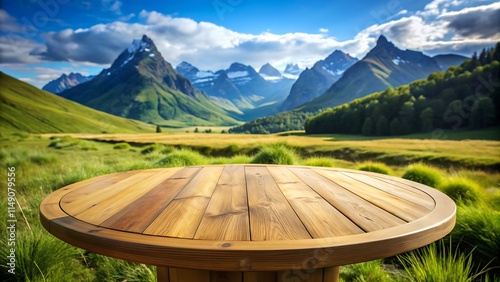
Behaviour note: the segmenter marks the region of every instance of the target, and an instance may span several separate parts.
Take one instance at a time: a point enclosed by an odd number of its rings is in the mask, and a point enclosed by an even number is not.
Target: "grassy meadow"
[[[193,128],[171,133],[143,134],[54,134],[34,135],[17,133],[0,135],[0,162],[4,171],[0,176],[2,187],[0,202],[2,207],[7,207],[7,179],[8,167],[16,167],[16,217],[17,221],[16,256],[16,276],[7,273],[7,211],[0,213],[0,281],[156,281],[155,267],[121,261],[94,254],[71,246],[57,239],[44,230],[39,222],[38,210],[41,200],[51,192],[66,185],[103,174],[136,169],[205,164],[238,163],[271,163],[325,166],[359,169],[389,174],[428,184],[446,193],[457,202],[458,210],[456,227],[449,236],[427,247],[392,258],[341,267],[341,281],[500,281],[500,141],[489,131],[476,132],[476,138],[485,140],[454,140],[453,134],[463,134],[449,132],[446,139],[414,139],[410,138],[382,139],[354,138],[350,136],[336,135],[306,136],[299,132],[267,135],[243,135],[212,133],[192,133]]]

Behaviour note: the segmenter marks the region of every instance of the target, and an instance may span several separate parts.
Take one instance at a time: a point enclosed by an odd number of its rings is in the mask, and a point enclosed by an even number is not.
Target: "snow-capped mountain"
[[[278,82],[279,80],[283,78],[282,74],[275,68],[271,65],[268,63],[267,63],[261,67],[259,71],[259,74],[265,79],[269,81]]]
[[[335,106],[350,102],[355,99],[363,97],[371,93],[384,90],[390,87],[396,87],[426,77],[430,74],[441,70],[436,60],[420,52],[411,50],[402,50],[398,48],[392,43],[388,41],[386,37],[382,35],[378,38],[376,46],[361,60],[352,65],[325,93],[310,101],[303,105],[301,109],[312,111],[323,108]]]
[[[288,63],[290,64],[287,64],[283,73],[283,77],[284,76],[291,79],[298,79],[299,75],[302,73],[303,69],[302,69],[296,64]]]
[[[208,96],[192,86],[189,80],[175,71],[171,65],[163,57],[151,39],[145,35],[140,39],[135,40],[126,48],[122,52],[112,64],[110,68],[104,70],[96,77],[83,85],[79,85],[61,93],[63,97],[102,111],[127,118],[135,119],[155,124],[167,125],[171,123],[189,125],[209,124],[213,123],[224,124],[234,124],[236,115],[229,117],[234,113],[229,113],[211,101]]]
[[[358,60],[340,51],[336,50],[326,58],[315,63],[315,64],[311,69],[307,69],[302,72],[297,80],[292,87],[289,95],[283,104],[283,110],[290,110],[322,94],[334,83],[342,76],[345,71],[358,61]],[[295,71],[296,67],[290,67],[290,70]]]
[[[68,75],[64,74],[60,76],[60,77],[56,79],[51,81],[41,88],[44,90],[55,94],[56,94],[60,93],[68,89],[80,84],[88,81],[94,78],[96,76],[84,76],[79,73],[74,73],[72,72]]]
[[[277,77],[275,70],[271,65],[262,67],[263,74],[256,72],[254,68],[250,66],[235,62],[227,69],[215,72],[206,70],[202,71],[187,62],[182,62],[175,69],[190,80],[193,86],[207,93],[214,101],[231,109],[245,110],[256,108],[264,104],[273,103],[284,99],[288,93],[294,81],[281,76]]]

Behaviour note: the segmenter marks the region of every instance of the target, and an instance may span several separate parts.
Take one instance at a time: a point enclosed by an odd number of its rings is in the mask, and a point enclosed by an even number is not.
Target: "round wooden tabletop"
[[[121,259],[159,266],[221,271],[272,271],[313,268],[323,268],[367,261],[396,255],[431,243],[443,237],[451,231],[455,223],[456,206],[452,200],[437,190],[405,179],[367,172],[334,168],[269,165],[212,165],[204,166],[153,169],[124,172],[101,176],[67,186],[52,193],[43,200],[40,207],[41,222],[48,231],[60,239],[78,247],[97,253]]]

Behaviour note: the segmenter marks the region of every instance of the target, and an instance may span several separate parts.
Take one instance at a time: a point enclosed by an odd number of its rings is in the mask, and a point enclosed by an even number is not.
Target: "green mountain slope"
[[[81,84],[61,93],[61,96],[96,109],[119,116],[156,124],[170,126],[209,125],[234,125],[240,123],[234,118],[239,114],[227,111],[216,105],[203,93],[193,87],[188,79],[178,74],[169,63],[165,61],[151,39],[143,35],[142,40],[136,40],[120,54],[109,69],[104,70],[95,78],[88,82]]]
[[[433,73],[426,78],[395,89],[391,88],[325,111],[307,120],[305,124],[305,131],[310,134],[333,133],[363,134],[369,136],[378,136],[399,135],[423,132],[427,132],[433,138],[447,138],[440,134],[446,129],[458,129],[463,128],[476,129],[486,128],[500,123],[500,89],[495,81],[500,75],[500,43],[493,49],[483,51],[479,57],[475,55],[469,60],[457,67],[451,67],[446,71]]]
[[[420,79],[427,77],[430,73],[440,71],[441,69],[435,60],[419,52],[408,50],[403,51],[396,47],[383,36],[380,36],[375,47],[361,60],[345,71],[344,75],[328,89],[325,93],[301,106],[298,110],[311,112],[321,109],[340,105],[365,96],[371,93],[384,90],[390,87],[396,87]]]
[[[100,132],[117,133],[154,132],[155,127],[141,122],[122,118],[94,110],[37,88],[0,72],[0,82],[1,86],[0,99],[0,128],[2,132],[56,133],[60,132],[71,133],[81,132],[90,133],[102,133]]]

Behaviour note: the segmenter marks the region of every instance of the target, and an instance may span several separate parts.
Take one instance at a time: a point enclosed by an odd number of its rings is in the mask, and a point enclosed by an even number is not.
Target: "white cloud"
[[[438,17],[446,23],[447,27],[456,33],[455,39],[462,38],[470,38],[474,39],[479,38],[489,38],[493,37],[500,38],[500,2],[476,7],[465,8],[459,11],[449,12],[444,13]]]
[[[122,2],[118,0],[102,0],[101,2],[101,6],[102,6],[104,10],[110,11],[115,13],[119,15],[121,14],[121,10]]]
[[[319,34],[294,33],[276,34],[269,32],[258,34],[241,33],[207,22],[197,22],[192,19],[175,17],[154,11],[141,11],[138,16],[140,23],[128,23],[120,21],[73,30],[69,29],[44,34],[45,46],[42,50],[37,44],[18,51],[31,60],[41,59],[47,61],[65,61],[93,66],[107,67],[133,40],[145,34],[151,37],[166,60],[175,65],[185,60],[202,69],[216,70],[226,68],[234,61],[252,65],[256,69],[268,62],[281,69],[289,62],[297,63],[302,67],[309,67],[337,49],[361,59],[374,45],[378,36],[384,34],[400,48],[419,50],[434,54],[438,51],[444,53],[456,52],[469,55],[478,48],[493,44],[500,39],[497,33],[489,34],[484,31],[485,27],[495,21],[490,17],[484,17],[469,24],[473,16],[484,15],[498,10],[499,3],[477,7],[471,7],[451,12],[446,9],[462,7],[466,0],[434,0],[425,7],[423,11],[410,15],[407,10],[401,10],[392,17],[407,16],[380,24],[375,24],[360,31],[352,39],[340,42],[326,33],[336,33],[325,28],[319,29]],[[32,53],[38,57],[26,55]],[[115,1],[107,0],[109,4]]]

